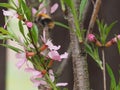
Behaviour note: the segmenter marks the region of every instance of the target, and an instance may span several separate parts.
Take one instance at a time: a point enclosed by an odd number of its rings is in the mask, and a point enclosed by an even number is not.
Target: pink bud
[[[95,42],[96,38],[95,40],[95,35],[94,34],[90,34],[87,36],[88,40],[88,41],[93,42]]]
[[[120,41],[120,35],[117,35],[117,37]]]
[[[32,28],[33,24],[32,22],[27,21],[25,22],[28,28]]]
[[[117,40],[120,40],[120,35],[118,35],[112,39],[114,41],[112,42],[117,42]]]

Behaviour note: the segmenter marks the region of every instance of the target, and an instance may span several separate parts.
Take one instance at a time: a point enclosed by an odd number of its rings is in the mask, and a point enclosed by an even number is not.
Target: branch
[[[97,0],[95,4],[93,12],[91,18],[88,28],[87,35],[85,36],[88,36],[89,33],[92,33],[95,22],[100,8],[102,0],[101,2],[101,0]],[[86,39],[85,41],[87,41],[87,37]]]
[[[106,69],[105,64],[106,66],[105,56],[105,52],[103,47],[102,50],[102,54],[103,66],[103,82],[104,90],[108,90],[106,88]]]
[[[88,69],[87,64],[86,55],[82,55],[81,52],[82,52],[80,48],[81,46],[79,45],[79,41],[75,33],[76,32],[72,32],[75,31],[76,28],[74,24],[74,19],[69,9],[68,10],[68,23],[71,29],[72,27],[73,31],[70,31],[71,48],[72,52],[71,50],[72,54],[72,59],[73,67],[74,81],[74,86],[73,90],[87,90],[91,89],[89,87],[89,82]]]

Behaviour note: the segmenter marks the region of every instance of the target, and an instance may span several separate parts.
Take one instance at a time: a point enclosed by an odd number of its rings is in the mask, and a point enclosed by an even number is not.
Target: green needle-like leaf
[[[24,52],[22,50],[16,47],[10,45],[4,44],[0,44],[0,45],[5,47],[8,48],[9,48],[16,52],[22,52],[20,51]]]
[[[111,68],[107,63],[106,66],[106,67],[111,80],[110,85],[110,90],[116,90],[116,82],[115,77]]]

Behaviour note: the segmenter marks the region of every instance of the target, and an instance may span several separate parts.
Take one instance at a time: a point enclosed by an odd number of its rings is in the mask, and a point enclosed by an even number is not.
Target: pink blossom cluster
[[[19,60],[16,65],[19,70],[24,64],[25,66],[25,71],[31,73],[32,75],[30,79],[34,84],[36,86],[44,85],[44,86],[49,88],[49,84],[48,83],[45,79],[45,75],[47,71],[49,77],[52,82],[56,81],[55,80],[54,74],[52,69],[48,69],[48,73],[47,70],[38,70],[32,66],[34,65],[27,59],[33,57],[33,59],[36,54],[36,52],[31,52],[27,51],[27,50],[24,46],[24,51],[22,52],[17,53],[16,56]],[[43,36],[41,36],[41,40],[43,43],[43,45],[44,47],[41,46],[40,49],[40,53],[38,53],[46,58],[48,58],[49,62],[51,61],[49,60],[55,61],[59,61],[59,63],[63,59],[68,57],[68,53],[66,52],[62,54],[59,54],[58,50],[62,47],[59,45],[57,46],[53,44],[51,39],[46,39],[46,35],[45,35],[46,33],[44,29],[43,31]],[[27,29],[31,29],[33,26],[33,22],[29,21],[25,19],[15,11],[11,10],[3,10],[3,15],[7,17],[9,17],[9,18],[6,22],[4,26],[5,29],[7,25],[10,20],[14,18],[18,19],[23,21],[23,25],[24,24],[29,28]],[[44,3],[40,4],[39,9],[41,9],[39,13],[45,13],[46,15],[47,11],[46,8],[45,8],[43,4]],[[50,13],[54,13],[57,9],[58,8],[58,4],[56,3],[51,7],[50,12]],[[56,86],[65,86],[68,84],[66,83],[57,83]],[[35,15],[36,15],[37,11],[36,9],[32,8],[32,14]],[[45,51],[47,48],[47,54]],[[22,42],[20,43],[25,43],[23,42]],[[45,71],[44,73],[42,72]],[[18,3],[17,5],[19,5]],[[29,65],[30,64],[32,65]]]
[[[45,80],[44,75],[42,71],[39,71],[33,68],[35,67],[31,66],[33,67],[30,67],[29,62],[27,59],[29,56],[29,58],[35,55],[35,53],[31,52],[26,52],[26,51],[22,53],[17,53],[17,55],[16,55],[18,59],[20,59],[16,65],[19,69],[25,64],[26,66],[25,71],[28,72],[32,73],[32,77],[30,79],[34,84],[35,86],[46,85],[44,86],[48,87],[48,84]],[[42,54],[43,56],[56,61],[63,61],[61,60],[68,57],[68,53],[66,52],[63,54],[59,54],[57,50],[59,50],[61,46],[59,45],[57,46],[53,45],[52,41],[50,39],[46,40],[45,35],[45,30],[43,30],[43,36],[41,36],[41,40],[42,39],[44,45],[46,45],[46,48],[42,51],[40,52],[41,56]],[[54,82],[54,78],[53,71],[51,70],[49,70],[49,76],[52,81],[53,82]],[[60,83],[56,84],[56,86],[64,86],[68,84],[66,83]],[[47,49],[50,51],[46,54],[46,51],[44,54],[44,50]]]

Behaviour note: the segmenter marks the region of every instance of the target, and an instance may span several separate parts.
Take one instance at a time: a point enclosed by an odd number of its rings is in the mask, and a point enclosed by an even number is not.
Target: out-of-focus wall
[[[36,88],[30,80],[30,75],[31,77],[30,73],[25,72],[24,69],[25,68],[23,65],[23,67],[19,69],[16,67],[16,63],[21,59],[16,58],[16,52],[13,51],[9,49],[7,49],[6,53],[7,51],[6,55],[7,59],[6,57],[7,60],[6,65],[7,63],[6,67],[7,65],[6,70],[6,90],[37,90],[37,86]],[[14,19],[13,18],[9,24],[11,28],[10,29],[15,32],[15,35],[16,33],[18,37],[22,37],[21,36],[18,31],[19,31],[18,28],[18,20]],[[16,43],[14,41],[8,40],[7,43],[15,47],[21,48],[23,47],[21,47]],[[0,90],[2,90],[1,88]]]

